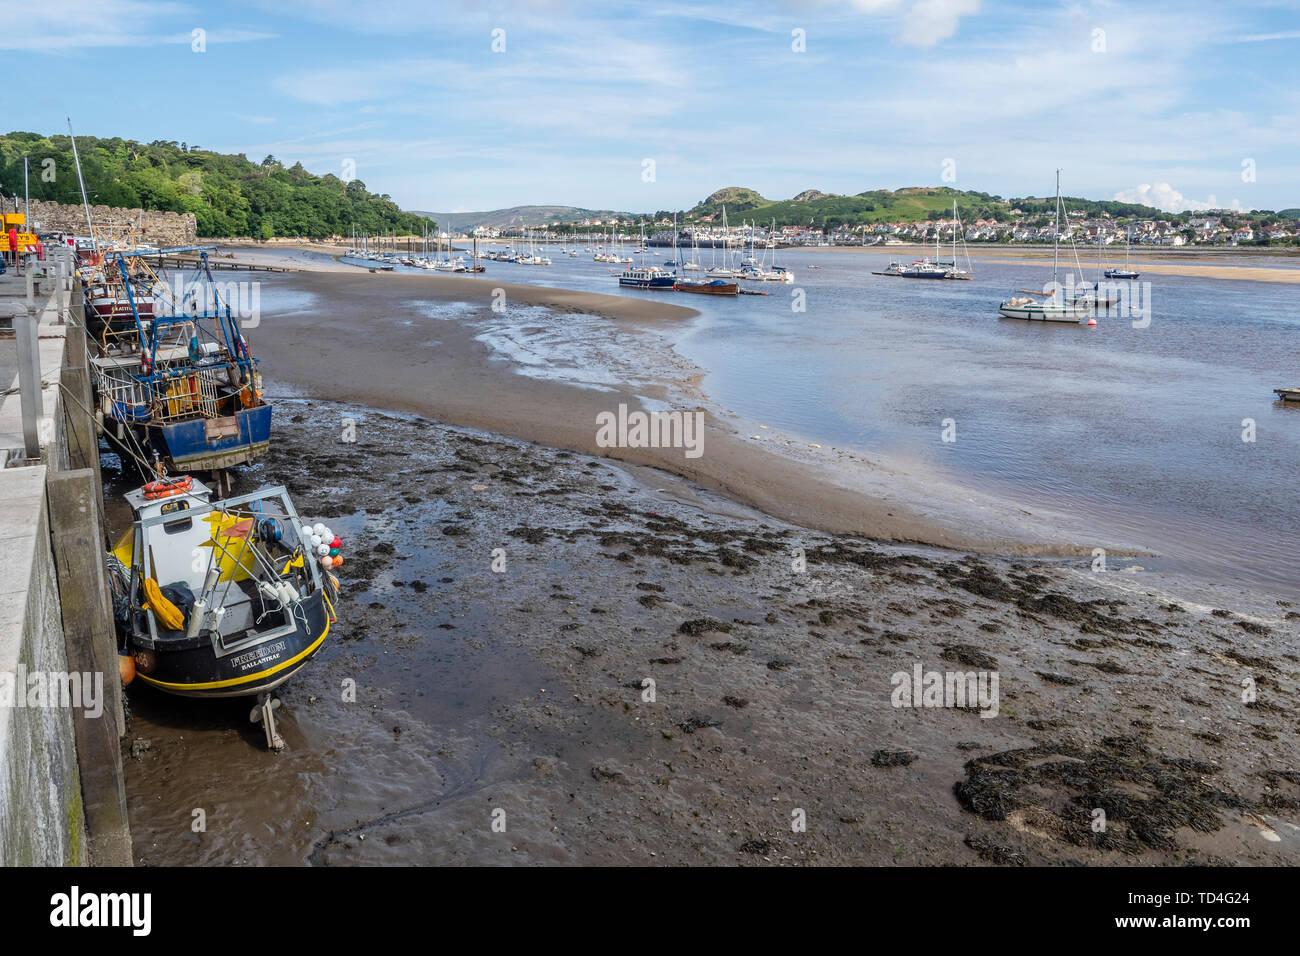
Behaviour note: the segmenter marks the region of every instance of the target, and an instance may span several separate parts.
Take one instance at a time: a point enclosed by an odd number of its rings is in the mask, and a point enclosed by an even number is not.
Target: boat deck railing
[[[130,422],[148,421],[161,422],[177,421],[198,417],[213,419],[219,417],[219,384],[216,373],[219,367],[210,368],[192,367],[180,374],[142,380],[135,375],[130,367],[97,364],[100,380],[100,391],[107,401],[106,413],[115,419]]]

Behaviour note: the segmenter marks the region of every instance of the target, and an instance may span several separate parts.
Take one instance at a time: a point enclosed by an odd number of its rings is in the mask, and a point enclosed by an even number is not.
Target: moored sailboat
[[[1059,252],[1061,199],[1060,195],[1059,170],[1057,170],[1054,236],[1053,276],[1050,293],[1034,293],[1021,290],[1023,295],[1003,301],[999,307],[999,314],[1006,318],[1033,321],[1057,322],[1077,324],[1090,316],[1094,309],[1094,301],[1087,298],[1067,298],[1063,289],[1057,281]]]

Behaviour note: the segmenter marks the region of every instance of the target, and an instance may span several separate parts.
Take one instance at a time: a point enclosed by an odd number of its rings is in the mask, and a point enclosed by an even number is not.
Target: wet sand
[[[128,784],[136,860],[143,864],[295,865],[428,864],[1294,864],[1300,861],[1300,754],[1292,704],[1300,687],[1296,609],[1179,604],[1151,594],[1148,581],[1116,567],[1101,575],[1044,562],[988,557],[818,533],[771,517],[662,472],[350,405],[281,399],[271,455],[238,477],[241,488],[284,481],[303,515],[325,520],[344,537],[340,620],[321,656],[286,686],[280,726],[290,750],[268,756],[242,702],[179,701],[133,687]],[[986,718],[968,707],[895,707],[893,674],[923,670],[999,672],[998,715]],[[356,443],[340,441],[340,419],[357,421]],[[193,832],[194,809],[206,810],[206,830]],[[343,699],[344,680],[356,681],[356,702]]]

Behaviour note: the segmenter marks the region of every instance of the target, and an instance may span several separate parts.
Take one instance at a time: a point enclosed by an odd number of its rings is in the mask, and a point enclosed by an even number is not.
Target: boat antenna
[[[93,251],[98,252],[98,247],[85,189],[84,180],[79,162],[79,157],[71,123],[69,116],[67,121],[71,143],[74,155],[74,163],[76,167],[81,193]]]

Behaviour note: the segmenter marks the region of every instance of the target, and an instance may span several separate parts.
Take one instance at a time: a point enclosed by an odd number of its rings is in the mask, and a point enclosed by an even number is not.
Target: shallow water
[[[1300,331],[1300,285],[1147,274],[1140,280],[1151,307],[1149,328],[1134,328],[1129,316],[1101,317],[1098,327],[1015,322],[997,317],[997,303],[1018,289],[1040,289],[1051,276],[1050,263],[975,264],[976,279],[966,282],[919,282],[872,275],[891,255],[781,251],[777,261],[795,271],[797,283],[750,285],[773,294],[727,299],[620,290],[608,264],[558,257],[549,268],[490,263],[483,279],[660,298],[701,311],[674,339],[677,351],[707,371],[701,387],[713,400],[747,418],[815,442],[937,467],[974,487],[1071,514],[1095,529],[1097,542],[1130,541],[1159,553],[1146,565],[1188,572],[1220,584],[1235,583],[1294,596],[1300,589],[1292,558],[1300,547],[1300,512],[1292,490],[1300,457],[1300,408],[1276,402],[1272,389],[1295,381],[1295,337]],[[557,343],[551,334],[526,340],[533,371]],[[956,441],[942,441],[944,422],[955,424]],[[1085,255],[1081,278],[1096,279]],[[1249,420],[1254,423],[1254,441],[1242,440]],[[1073,260],[1060,271],[1081,275]],[[1265,259],[1248,264],[1288,267]],[[806,310],[794,308],[802,293]]]

